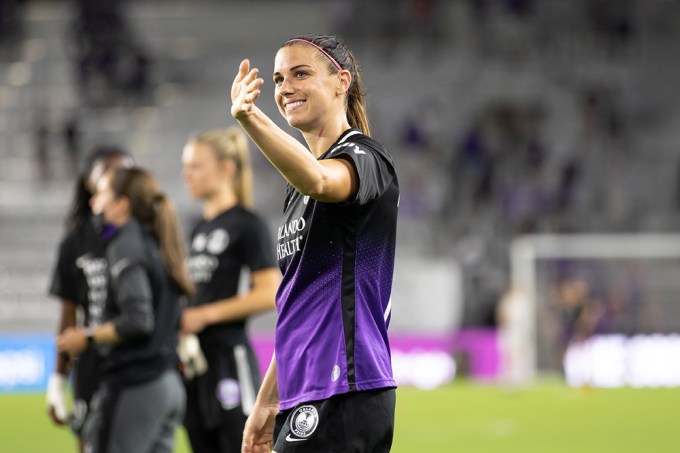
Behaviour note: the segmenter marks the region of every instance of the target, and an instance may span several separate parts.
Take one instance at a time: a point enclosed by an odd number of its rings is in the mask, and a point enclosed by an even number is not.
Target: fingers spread
[[[265,81],[261,78],[256,78],[248,83],[247,88],[247,92],[252,92],[259,91],[258,89],[264,82]]]
[[[257,80],[257,77],[259,70],[258,68],[252,68],[247,74],[244,78],[243,77],[242,83],[246,85],[250,85],[253,81]]]
[[[238,73],[235,79],[235,83],[242,81],[244,77],[248,74],[250,66],[249,60],[248,59],[244,59],[240,64]]]

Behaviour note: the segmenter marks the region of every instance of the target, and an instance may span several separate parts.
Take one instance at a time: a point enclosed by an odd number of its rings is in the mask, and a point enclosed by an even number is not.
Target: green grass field
[[[498,387],[456,382],[448,386],[432,391],[422,391],[405,387],[398,390],[396,429],[393,453],[448,452],[539,452],[543,453],[566,452],[617,452],[680,452],[680,431],[676,431],[680,417],[680,389],[571,389],[558,382],[540,384],[521,392],[509,393]],[[68,432],[51,426],[44,411],[43,395],[21,394],[17,395],[0,395],[0,453],[48,453],[75,452],[75,441]],[[190,452],[184,433],[180,430],[176,452]]]

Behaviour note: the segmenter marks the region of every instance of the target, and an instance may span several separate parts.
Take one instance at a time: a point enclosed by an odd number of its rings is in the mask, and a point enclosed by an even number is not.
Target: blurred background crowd
[[[222,1],[214,0],[1,0],[0,5],[0,324],[3,330],[54,329],[54,304],[46,299],[47,276],[52,265],[74,177],[86,151],[100,143],[113,143],[127,148],[160,179],[188,221],[197,210],[182,191],[180,150],[191,132],[230,124],[228,90],[241,58],[249,57],[266,78],[260,106],[276,119],[270,75],[274,52],[285,39],[305,31],[338,34],[356,51],[363,69],[374,133],[394,156],[401,177],[400,254],[428,260],[452,260],[460,271],[463,298],[458,325],[465,327],[495,327],[498,302],[509,285],[509,245],[514,238],[527,233],[568,233],[675,232],[680,225],[680,92],[675,86],[679,79],[680,3],[672,0],[249,0]],[[274,229],[281,211],[283,182],[254,148],[256,206]],[[557,289],[556,304],[569,303],[570,293]]]

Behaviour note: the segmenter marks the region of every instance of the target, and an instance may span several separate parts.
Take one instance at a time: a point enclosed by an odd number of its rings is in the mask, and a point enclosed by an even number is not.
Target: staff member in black
[[[85,449],[96,453],[173,452],[174,433],[184,414],[185,393],[177,367],[176,346],[180,315],[180,297],[191,293],[193,286],[185,270],[185,255],[177,218],[172,201],[162,194],[154,178],[147,172],[139,168],[117,170],[105,176],[98,182],[94,205],[101,209],[107,222],[118,228],[107,248],[110,294],[105,308],[103,324],[93,329],[69,328],[56,340],[59,350],[74,356],[95,345],[103,352],[101,383],[93,399],[92,415],[84,427]]]
[[[74,196],[66,224],[67,233],[59,245],[58,256],[49,293],[61,301],[61,313],[58,333],[76,325],[78,318],[84,327],[94,327],[101,323],[107,288],[107,267],[105,255],[105,232],[100,217],[92,212],[90,202],[96,188],[96,183],[101,174],[113,168],[130,167],[134,164],[132,157],[124,150],[111,146],[101,146],[94,149],[88,157],[83,170],[76,181]],[[88,413],[89,404],[98,382],[99,357],[94,349],[81,354],[72,364],[66,354],[57,354],[55,371],[49,378],[46,399],[49,416],[56,425],[61,426],[70,421],[71,429],[79,439],[82,448],[82,428]],[[66,390],[69,371],[72,373],[73,413],[70,418],[68,413]]]
[[[207,371],[191,370],[194,376],[186,374],[187,406],[185,425],[193,450],[198,453],[239,452],[245,421],[251,410],[260,385],[260,376],[256,359],[246,333],[246,321],[251,315],[275,309],[274,298],[281,277],[274,258],[274,248],[265,223],[252,209],[252,178],[247,137],[239,128],[233,127],[202,132],[188,141],[182,155],[184,180],[189,195],[203,202],[203,215],[190,236],[189,272],[197,289],[182,317],[182,330],[188,337],[196,333],[207,364]],[[246,276],[247,291],[238,291]]]

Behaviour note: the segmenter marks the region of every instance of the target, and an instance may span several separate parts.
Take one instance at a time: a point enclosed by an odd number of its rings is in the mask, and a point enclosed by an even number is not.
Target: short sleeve
[[[329,156],[329,158],[342,158],[351,162],[356,170],[359,180],[359,187],[355,198],[347,203],[357,203],[363,205],[381,196],[385,191],[391,182],[393,173],[390,169],[389,163],[375,150],[368,146],[355,142],[346,142],[336,148]]]
[[[59,298],[62,300],[76,301],[78,297],[73,282],[75,281],[73,255],[70,251],[68,240],[63,240],[59,247],[56,265],[53,271],[52,278],[48,293],[52,296]]]

